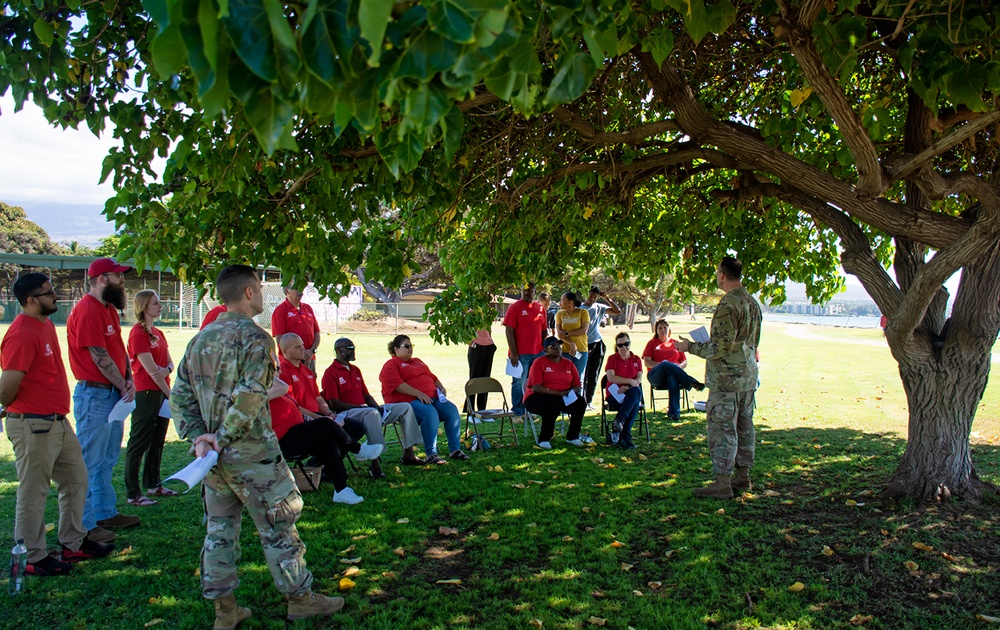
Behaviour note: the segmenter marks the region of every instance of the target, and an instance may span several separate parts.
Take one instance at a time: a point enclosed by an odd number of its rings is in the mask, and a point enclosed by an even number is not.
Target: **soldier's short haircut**
[[[733,257],[726,256],[722,258],[719,264],[719,268],[727,278],[737,281],[741,279],[743,265],[741,261]]]
[[[231,265],[223,269],[219,274],[216,280],[216,291],[221,302],[227,305],[239,302],[242,298],[246,288],[259,280],[255,269],[245,265]]]
[[[12,285],[12,290],[16,298],[21,306],[25,306],[28,298],[35,293],[47,282],[49,282],[49,277],[43,273],[35,272],[24,274]]]
[[[296,339],[301,342],[301,337],[295,333],[285,333],[278,338],[278,344],[283,353],[288,347],[289,349]]]

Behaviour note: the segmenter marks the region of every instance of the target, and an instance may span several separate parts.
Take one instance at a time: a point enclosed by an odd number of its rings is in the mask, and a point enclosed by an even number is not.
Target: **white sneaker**
[[[594,440],[587,434],[581,434],[580,438],[579,436],[579,441],[583,443],[584,445],[588,445],[594,442]]]
[[[539,448],[548,450],[552,448],[551,443],[547,441],[542,441],[538,443]]]
[[[333,498],[333,503],[337,503],[353,505],[363,502],[364,498],[356,494],[351,487],[346,487],[344,490],[334,493]]]
[[[384,449],[384,445],[380,444],[369,444],[368,443],[361,445],[360,450],[356,457],[357,461],[367,461],[376,459],[380,456]]]
[[[493,417],[486,416],[481,419],[482,422],[490,423],[494,423],[496,421]]]
[[[572,440],[566,440],[567,444],[568,444],[580,447],[584,446],[584,442],[582,442],[580,438]]]
[[[593,404],[589,403],[586,405],[586,409],[587,411],[591,411],[595,410],[595,408]]]

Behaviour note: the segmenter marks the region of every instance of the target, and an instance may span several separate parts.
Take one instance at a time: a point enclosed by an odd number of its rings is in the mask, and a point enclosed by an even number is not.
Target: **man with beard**
[[[26,573],[48,576],[66,574],[73,567],[68,563],[108,555],[115,546],[89,540],[82,521],[87,487],[87,471],[78,441],[66,417],[69,410],[70,394],[55,328],[48,316],[56,312],[57,294],[46,276],[40,273],[27,273],[13,284],[13,291],[23,311],[10,326],[0,345],[0,402],[8,411],[7,432],[14,450],[18,482],[14,539],[24,541],[28,551]],[[49,555],[46,546],[45,504],[52,480],[56,482],[59,498],[59,521],[58,538],[62,546],[61,560]]]
[[[131,401],[135,395],[135,387],[121,332],[119,313],[126,305],[124,275],[132,268],[118,264],[108,257],[94,260],[88,270],[90,290],[73,309],[66,322],[71,370],[77,380],[73,398],[78,435],[88,473],[88,488],[83,520],[90,539],[97,542],[110,542],[116,536],[107,529],[131,527],[140,524],[137,516],[120,514],[116,507],[116,495],[112,483],[112,471],[118,459],[123,435],[123,422],[108,422],[109,414],[120,400]]]

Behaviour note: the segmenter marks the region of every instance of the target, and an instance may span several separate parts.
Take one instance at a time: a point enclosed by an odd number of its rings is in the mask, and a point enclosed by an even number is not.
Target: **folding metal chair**
[[[655,404],[657,399],[656,396],[656,392],[662,392],[667,395],[659,398],[662,401],[669,401],[669,390],[666,388],[655,388],[651,383],[649,384],[651,404],[651,412],[656,414]],[[680,401],[683,411],[688,412],[692,410],[688,390],[680,389],[681,400]]]
[[[470,379],[465,385],[466,401],[466,435],[471,435],[470,423],[479,441],[483,435],[492,435],[502,440],[505,423],[510,423],[510,431],[515,441],[515,445],[520,446],[513,422],[515,414],[509,409],[504,390],[501,384],[495,379],[488,377]],[[489,394],[501,394],[502,406],[498,408],[480,410],[476,411],[475,406],[476,398],[482,394],[487,394],[487,403],[489,403]],[[498,422],[497,431],[480,431],[481,422]],[[529,420],[534,432],[534,426],[533,420]]]
[[[606,374],[602,378],[600,385],[601,395],[601,432],[605,439],[606,443],[610,444],[610,430],[612,422],[608,418],[608,412],[617,412],[619,405],[617,401],[613,398],[606,398],[605,393],[608,382],[608,378]],[[651,442],[650,434],[643,393],[641,386],[640,389],[640,405],[636,420],[639,425],[639,433],[645,432],[647,443]]]
[[[287,464],[300,472],[302,476],[307,482],[314,492],[317,488],[313,481],[311,476],[307,472],[305,466],[305,461],[312,457],[309,455],[301,455],[292,457],[282,454]]]

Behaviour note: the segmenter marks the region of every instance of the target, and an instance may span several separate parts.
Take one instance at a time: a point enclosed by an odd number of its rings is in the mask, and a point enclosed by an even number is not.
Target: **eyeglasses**
[[[630,346],[630,342],[628,340],[627,342],[619,343],[616,344],[616,346],[620,348],[624,347],[628,347]]]
[[[398,347],[400,348],[407,349],[412,349],[414,345],[410,344],[402,344]]]
[[[27,297],[36,297],[53,296],[57,295],[54,289],[50,289],[49,291],[41,293],[30,295]]]
[[[338,350],[354,350],[356,346],[352,345],[343,345],[338,348]]]

